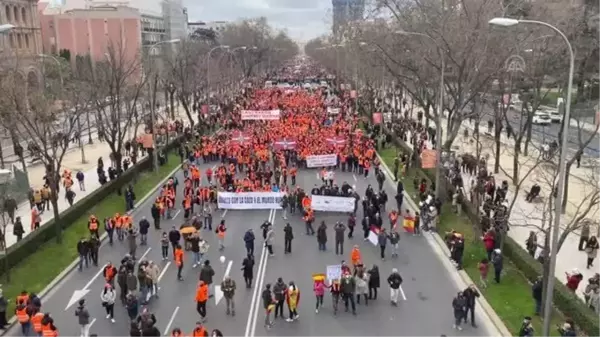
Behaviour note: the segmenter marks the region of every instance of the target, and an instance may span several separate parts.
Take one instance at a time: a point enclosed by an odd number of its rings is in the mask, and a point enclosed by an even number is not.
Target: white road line
[[[263,252],[265,253],[263,258],[264,260],[262,271],[258,273],[259,281],[256,285],[256,289],[262,290],[263,285],[266,272],[266,269],[269,256],[267,252],[267,248],[263,244]],[[252,326],[249,337],[254,337],[255,335],[256,326],[258,318],[258,312],[259,312],[258,308],[260,305],[260,290],[257,297],[258,301],[257,306],[252,319]],[[268,220],[274,227],[276,210],[273,210],[272,217]]]
[[[355,174],[353,174],[353,178],[356,183],[357,179],[357,178]]]
[[[402,297],[405,302],[407,299],[405,295],[405,293],[401,285],[399,288],[400,295],[402,296]]]
[[[158,277],[157,281],[160,282],[160,281],[165,274],[168,268],[171,264],[170,260],[163,268],[161,272]]]
[[[100,268],[100,269],[92,278],[85,286],[83,289],[85,290],[89,289],[96,279],[103,273],[104,269],[106,266],[106,264]]]
[[[174,220],[178,215],[178,213],[179,215],[181,211],[179,208],[176,213],[175,212],[175,216],[174,214],[171,220]]]
[[[87,332],[88,337],[90,335],[90,331],[93,325],[96,321],[98,319],[94,318],[93,318],[91,322],[90,322],[86,328]]]
[[[149,247],[139,259],[138,261],[142,261],[150,251],[153,248]]]
[[[166,336],[170,336],[170,332],[169,331],[178,312],[180,307],[176,307],[164,331],[163,335]]]
[[[228,263],[223,279],[224,281],[229,275],[232,267],[233,261],[234,260],[230,260]]]
[[[253,323],[254,312],[258,310],[258,306],[261,303],[256,303],[258,299],[259,295],[259,291],[261,290],[258,286],[258,277],[256,282],[255,282],[250,308],[248,315],[247,323],[244,337],[248,337],[251,335],[251,331]],[[257,275],[260,276],[263,266],[264,259],[266,252],[266,248],[263,244],[260,257],[258,266]],[[270,210],[269,219],[270,220],[274,210]]]
[[[228,209],[225,209],[221,216],[221,218],[224,218],[226,215],[228,211]]]

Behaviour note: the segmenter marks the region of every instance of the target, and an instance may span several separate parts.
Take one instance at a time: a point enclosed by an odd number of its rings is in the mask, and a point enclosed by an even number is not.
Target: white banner
[[[354,211],[355,202],[355,198],[351,197],[324,196],[319,195],[311,195],[311,208],[317,211],[344,212],[348,213]]]
[[[339,114],[340,110],[340,108],[336,108],[328,107],[327,110],[328,114]]]
[[[280,192],[243,192],[239,193],[229,192],[218,192],[218,209],[225,209],[247,210],[256,209],[282,209],[280,204],[284,193]]]
[[[241,113],[241,119],[244,120],[279,120],[280,118],[280,110],[276,109],[278,110],[242,110]]]
[[[337,165],[337,155],[335,154],[330,154],[326,155],[311,155],[307,156],[306,160],[308,168],[321,167],[333,166]]]

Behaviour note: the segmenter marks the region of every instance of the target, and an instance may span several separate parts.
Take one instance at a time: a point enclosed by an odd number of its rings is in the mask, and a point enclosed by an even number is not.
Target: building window
[[[23,23],[27,23],[27,17],[26,10],[27,9],[23,8],[21,10],[21,18]]]
[[[25,41],[25,46],[28,50],[30,48],[30,44],[29,35],[27,34],[24,35]]]
[[[15,48],[15,38],[14,34],[10,34],[9,38],[10,42],[10,44],[11,48]]]
[[[13,11],[13,18],[15,22],[18,22],[19,20],[19,14],[18,7],[15,6],[13,9],[14,13]]]
[[[12,20],[11,15],[11,11],[10,6],[6,5],[5,8],[6,15],[7,21],[11,22],[10,21]]]
[[[23,47],[23,43],[21,34],[17,34],[17,44],[19,49],[22,49]]]

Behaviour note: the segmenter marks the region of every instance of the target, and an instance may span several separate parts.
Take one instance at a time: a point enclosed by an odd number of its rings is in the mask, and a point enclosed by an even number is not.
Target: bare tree
[[[45,178],[50,188],[50,198],[56,223],[60,225],[60,214],[58,203],[61,165],[69,146],[70,141],[77,130],[77,121],[85,111],[85,102],[87,102],[86,85],[79,81],[71,81],[69,74],[63,74],[63,80],[57,81],[50,77],[45,78],[45,82],[37,88],[30,84],[28,88],[19,72],[17,66],[3,69],[2,84],[2,121],[15,132],[15,136],[29,141],[28,147],[30,152],[43,163],[46,168],[46,174]],[[62,226],[56,225],[56,240],[60,243],[62,239]]]
[[[128,135],[128,131],[134,124],[135,116],[140,113],[141,94],[145,79],[142,73],[142,63],[137,51],[128,50],[127,46],[120,44],[111,44],[106,55],[106,61],[95,63],[92,75],[86,79],[94,81],[89,85],[95,89],[90,92],[90,99],[99,134],[105,139],[111,150],[111,159],[117,172],[121,172],[122,162],[122,151]]]

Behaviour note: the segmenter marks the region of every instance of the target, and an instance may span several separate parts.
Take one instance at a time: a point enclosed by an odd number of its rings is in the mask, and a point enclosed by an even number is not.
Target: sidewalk
[[[85,155],[87,163],[83,164],[81,161],[81,154],[79,150],[68,152],[63,159],[61,170],[70,169],[74,176],[78,170],[84,172],[85,191],[80,191],[76,181],[73,189],[76,194],[74,206],[85,197],[101,187],[96,171],[98,158],[102,157],[106,167],[110,164],[109,156],[111,152],[110,148],[106,142],[99,142],[96,138],[94,144],[84,146]],[[40,164],[28,167],[28,175],[32,188],[38,188],[44,185],[42,178],[45,174],[45,168]],[[25,232],[24,237],[30,234],[31,209],[28,200],[18,206],[15,217],[20,216],[24,227]],[[16,238],[13,234],[13,224],[6,225],[5,233],[7,248],[16,243]],[[64,191],[62,188],[58,200],[59,213],[63,211],[69,207],[68,203],[64,197]],[[40,226],[44,225],[53,218],[53,210],[47,210],[41,216],[42,220]],[[176,119],[182,119],[185,126],[190,124],[182,108],[177,110]]]
[[[536,180],[542,188],[541,194],[544,199],[548,194],[553,173],[543,169],[543,166],[538,166],[531,174],[522,185],[510,215],[511,228],[508,234],[525,249],[525,243],[530,231],[538,232],[544,215],[551,210],[544,209],[545,203],[526,203],[525,196]],[[569,272],[576,268],[584,275],[584,279],[577,292],[581,298],[588,280],[599,268],[586,269],[586,253],[578,251],[579,236],[577,231],[568,235],[558,254],[555,276],[564,283],[566,282],[565,272]],[[568,188],[569,190],[566,214],[561,218],[561,224],[568,225],[578,211],[577,208],[593,191],[598,189],[597,176],[591,169],[573,167],[571,171],[577,173],[576,179],[570,179]],[[500,165],[507,173],[512,175],[513,158],[512,151],[513,147],[506,144],[508,140],[504,136],[500,159]],[[458,149],[457,153],[475,153],[475,144],[470,142],[462,136],[464,128],[464,123],[452,147]],[[488,168],[492,172],[494,161],[494,142],[492,138],[483,136],[479,138],[482,143],[482,156],[489,155]],[[522,174],[526,174],[535,163],[531,156],[520,158],[519,167]],[[513,180],[501,171],[499,174],[494,174],[498,185],[504,180],[511,182]],[[472,178],[470,175],[463,173],[463,180],[468,194]],[[509,191],[507,197],[509,204],[514,198],[515,186],[509,183]],[[598,204],[588,213],[587,218],[592,219],[598,218]],[[543,243],[543,234],[538,233],[538,243]],[[595,235],[598,229],[592,227],[591,234]],[[445,122],[443,118],[442,125],[445,134]],[[549,224],[545,224],[544,229],[548,228]],[[540,253],[538,248],[536,255]]]

